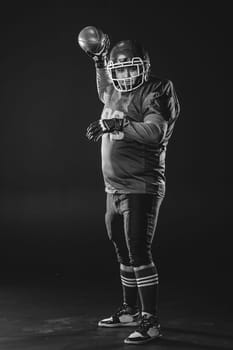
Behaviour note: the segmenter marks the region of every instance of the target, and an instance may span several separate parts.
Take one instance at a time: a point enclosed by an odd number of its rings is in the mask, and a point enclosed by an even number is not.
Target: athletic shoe
[[[129,337],[124,340],[124,343],[129,344],[143,344],[151,341],[160,337],[161,337],[160,329],[160,325],[159,325],[156,317],[154,316],[150,316],[146,314],[144,314],[141,319],[141,321],[138,329],[129,335]]]
[[[99,321],[98,326],[101,327],[118,327],[135,326],[139,325],[140,321],[140,314],[138,310],[138,309],[130,307],[125,303],[123,303],[123,304],[111,317],[103,319],[104,320]]]

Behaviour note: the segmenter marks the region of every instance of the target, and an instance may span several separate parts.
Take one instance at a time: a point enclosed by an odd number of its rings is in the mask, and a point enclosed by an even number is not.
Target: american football
[[[78,36],[78,43],[81,48],[85,51],[86,51],[90,52],[94,54],[98,54],[104,46],[104,42],[105,36],[101,29],[94,27],[96,26],[87,26],[81,30]]]

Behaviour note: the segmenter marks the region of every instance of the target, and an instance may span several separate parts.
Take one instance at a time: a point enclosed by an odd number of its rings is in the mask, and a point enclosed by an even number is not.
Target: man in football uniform
[[[106,212],[105,219],[108,235],[115,247],[118,260],[123,294],[122,306],[110,317],[100,320],[97,326],[106,327],[139,326],[123,341],[127,344],[138,344],[145,343],[161,336],[158,314],[158,272],[153,258],[151,249],[161,204],[164,198],[166,181],[165,174],[165,159],[167,146],[180,111],[179,104],[173,83],[169,80],[156,77],[151,74],[149,54],[138,42],[131,40],[123,40],[114,45],[109,54],[109,39],[106,34],[105,46],[99,54],[87,53],[95,60],[97,88],[99,97],[104,105],[101,118],[90,124],[87,130],[87,136],[89,140],[97,141],[101,139],[102,169],[106,194]]]

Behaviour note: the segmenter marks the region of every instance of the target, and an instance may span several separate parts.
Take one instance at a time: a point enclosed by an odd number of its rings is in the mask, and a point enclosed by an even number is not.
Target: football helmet
[[[138,88],[140,86],[147,80],[149,73],[150,65],[150,61],[149,56],[147,52],[141,44],[133,40],[125,40],[117,43],[112,49],[110,53],[109,58],[107,65],[107,69],[111,80],[116,90],[123,92],[131,91]]]

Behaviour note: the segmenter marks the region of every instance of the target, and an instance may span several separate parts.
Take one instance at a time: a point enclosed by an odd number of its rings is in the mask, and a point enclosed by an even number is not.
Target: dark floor
[[[95,274],[92,284],[87,276],[79,275],[77,271],[68,273],[62,272],[42,274],[37,273],[20,275],[16,276],[10,273],[1,281],[0,296],[0,350],[40,350],[117,349],[136,348],[132,345],[124,345],[123,340],[132,329],[97,329],[97,323],[100,318],[107,316],[119,306],[120,296],[120,288],[117,277],[98,279]],[[222,289],[221,284],[201,279],[196,283],[184,278],[175,281],[171,278],[166,280],[160,278],[160,319],[163,332],[163,337],[159,340],[139,347],[143,349],[171,349],[198,350],[211,349],[216,350],[233,349],[233,320],[231,296],[231,291]]]
[[[22,202],[20,197],[8,206],[2,202],[4,220],[0,221],[0,350],[75,350],[96,349],[107,350],[135,348],[131,345],[124,345],[123,341],[132,329],[98,329],[97,324],[99,319],[108,316],[118,308],[121,301],[121,288],[119,282],[119,269],[112,244],[107,238],[104,225],[102,200],[97,196],[93,204],[90,216],[88,210],[89,202],[82,197],[67,197],[63,207],[58,200],[42,195],[40,199],[32,197],[25,199],[26,204]],[[184,203],[190,203],[191,208],[183,206],[181,212],[175,202],[167,202],[161,216],[153,252],[160,280],[159,314],[163,337],[158,341],[139,347],[143,349],[184,350],[216,350],[233,349],[232,254],[232,230],[226,228],[231,219],[224,209],[220,212],[207,210],[210,201],[202,202],[203,208],[199,210],[199,202],[195,204],[193,194],[191,203],[185,198]],[[76,215],[81,209],[80,216]],[[66,204],[69,209],[65,210]]]

